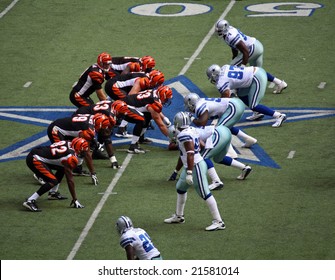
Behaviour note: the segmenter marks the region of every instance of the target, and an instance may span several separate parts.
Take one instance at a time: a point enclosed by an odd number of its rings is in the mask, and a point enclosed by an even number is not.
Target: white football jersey
[[[202,115],[207,111],[208,111],[209,117],[211,120],[220,118],[224,113],[227,110],[230,99],[228,98],[200,98],[196,104],[195,110],[195,114],[196,118],[198,118]]]
[[[248,67],[241,67],[230,65],[226,65],[222,66],[216,86],[220,93],[222,93],[227,89],[231,89],[246,88],[250,86],[252,82],[254,75],[254,71],[256,71],[255,67],[252,66]]]
[[[204,160],[203,159],[200,153],[200,141],[199,134],[196,129],[197,128],[191,127],[188,128],[183,130],[177,135],[177,139],[178,145],[180,152],[180,157],[182,161],[184,167],[187,168],[187,155],[186,150],[184,146],[184,143],[189,141],[193,141],[194,145],[194,164],[196,164],[202,160]]]
[[[160,253],[156,247],[154,245],[150,237],[146,231],[140,228],[132,228],[122,234],[120,238],[120,244],[122,248],[124,248],[130,244],[133,248],[137,257],[141,260],[150,260],[155,257],[159,257]]]
[[[254,37],[251,37],[246,35],[239,30],[234,27],[230,26],[230,27],[227,34],[224,38],[224,41],[232,48],[237,49],[236,45],[241,41],[245,42],[244,43],[248,48],[254,44],[256,40]]]

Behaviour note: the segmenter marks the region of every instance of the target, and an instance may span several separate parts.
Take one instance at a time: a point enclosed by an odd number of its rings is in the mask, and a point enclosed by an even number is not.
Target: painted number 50
[[[323,5],[314,3],[292,2],[280,2],[276,3],[270,3],[251,5],[246,7],[247,11],[259,13],[260,14],[256,14],[246,15],[249,17],[267,17],[282,16],[280,17],[287,16],[302,16],[306,17],[312,15],[316,9],[324,7]]]

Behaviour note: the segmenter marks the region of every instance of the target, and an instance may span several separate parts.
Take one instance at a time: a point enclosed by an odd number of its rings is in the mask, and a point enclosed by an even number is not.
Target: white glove
[[[186,183],[189,185],[193,185],[193,178],[192,171],[187,171],[186,179]]]
[[[167,127],[170,127],[171,125],[171,123],[169,119],[170,118],[164,117],[164,122]]]
[[[71,204],[69,205],[72,206],[73,204],[73,207],[79,209],[79,208],[83,208],[85,207],[81,204],[80,203],[78,200],[72,200]]]
[[[189,117],[191,122],[193,122],[193,121],[195,118],[192,113],[189,113]]]
[[[117,160],[115,156],[112,156],[111,158],[110,156],[111,166],[113,169],[118,169],[123,167],[121,166],[119,166]]]
[[[92,183],[96,186],[99,184],[98,179],[96,173],[92,173],[91,175]]]

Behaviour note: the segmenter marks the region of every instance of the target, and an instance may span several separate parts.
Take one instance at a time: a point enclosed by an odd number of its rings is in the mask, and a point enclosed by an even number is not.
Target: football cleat
[[[253,145],[257,143],[257,139],[254,138],[250,136],[249,137],[245,139],[245,143],[241,146],[244,148],[249,148]]]
[[[223,221],[221,221],[213,220],[212,224],[204,229],[207,231],[225,230],[223,229],[225,229],[225,225]]]
[[[184,216],[178,216],[177,214],[173,214],[172,217],[168,218],[164,220],[164,223],[172,224],[173,223],[184,223],[185,221]]]
[[[24,202],[23,205],[25,207],[31,211],[34,212],[41,212],[42,210],[38,208],[38,207],[35,200],[28,201],[28,200]]]
[[[272,92],[275,94],[279,94],[285,89],[289,86],[287,84],[284,80],[278,85],[276,85],[276,87],[274,91]]]
[[[210,191],[215,190],[219,190],[223,188],[224,187],[224,183],[220,181],[216,181],[214,182],[208,186]]]
[[[281,126],[282,124],[287,118],[285,114],[280,114],[280,115],[277,119],[276,117],[276,121],[272,126],[272,127],[277,128]]]
[[[123,138],[130,138],[133,136],[129,134],[128,134],[125,128],[126,127],[119,127],[116,133],[115,134],[116,137]]]
[[[245,180],[248,175],[249,175],[252,170],[253,169],[249,166],[245,166],[247,167],[243,168],[242,173],[236,178],[239,180]]]
[[[245,119],[252,121],[261,120],[264,116],[265,115],[258,112],[253,112],[253,114]]]
[[[144,151],[137,143],[135,144],[131,144],[128,150],[127,151],[128,153],[135,154],[139,154],[143,153],[141,154],[145,153],[145,149]]]
[[[64,196],[63,196],[58,192],[49,192],[48,195],[48,200],[64,200],[68,198]]]
[[[33,175],[36,180],[37,180],[39,184],[44,185],[45,183],[45,181],[41,178],[40,178],[35,174]]]
[[[141,144],[151,144],[153,141],[148,138],[141,138],[140,136],[138,143]]]

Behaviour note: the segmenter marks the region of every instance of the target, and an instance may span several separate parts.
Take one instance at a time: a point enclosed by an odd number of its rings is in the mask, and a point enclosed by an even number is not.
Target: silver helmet
[[[215,30],[216,34],[220,37],[222,37],[222,36],[227,34],[229,30],[230,24],[229,26],[229,22],[223,19],[218,21],[217,22],[215,25]]]
[[[211,65],[206,71],[206,74],[211,83],[215,84],[217,82],[220,72],[221,69],[219,65],[215,64]]]
[[[190,112],[194,112],[196,105],[196,104],[200,98],[198,94],[194,93],[188,93],[184,98],[184,103],[186,110],[189,110]]]
[[[174,117],[174,125],[175,129],[180,131],[181,130],[189,127],[191,123],[190,116],[189,118],[189,113],[185,112],[178,112]]]
[[[176,137],[178,133],[173,125],[172,125],[168,127],[168,136],[170,140],[170,141],[174,142],[176,141]]]
[[[121,216],[117,219],[116,226],[117,230],[120,235],[127,231],[128,230],[132,228],[133,228],[133,224],[130,218],[126,216]]]

